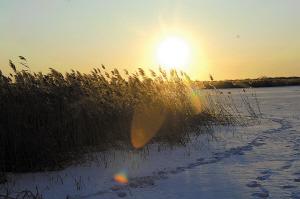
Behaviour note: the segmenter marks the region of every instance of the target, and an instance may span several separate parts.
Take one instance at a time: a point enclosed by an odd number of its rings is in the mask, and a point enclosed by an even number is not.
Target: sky
[[[157,54],[160,44],[168,38],[173,37],[179,38],[185,41],[189,48],[189,59],[185,65],[178,68],[188,73],[193,79],[206,80],[211,73],[215,79],[230,79],[253,78],[264,76],[300,76],[300,0],[294,0],[161,0],[67,0],[0,0],[0,70],[6,73],[11,72],[8,63],[9,58],[18,64],[18,55],[26,56],[32,71],[39,72],[48,72],[50,67],[66,73],[72,69],[88,73],[92,68],[99,67],[103,64],[110,69],[116,68],[121,70],[126,69],[133,73],[139,67],[146,69],[157,69],[161,63],[157,59]]]

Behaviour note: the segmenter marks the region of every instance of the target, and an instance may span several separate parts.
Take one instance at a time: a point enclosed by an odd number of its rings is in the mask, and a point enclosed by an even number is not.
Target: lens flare
[[[199,92],[199,86],[200,86],[199,84],[197,89],[195,89],[193,85],[190,84],[192,83],[186,82],[185,82],[187,89],[188,94],[189,92],[189,99],[195,114],[198,114],[202,112],[203,110],[203,103],[202,105],[200,97]]]
[[[190,88],[190,100],[193,108],[196,114],[200,113],[202,110],[202,106],[201,101],[197,92],[198,91],[196,91],[192,88]]]
[[[126,173],[124,172],[120,172],[114,175],[114,181],[119,183],[122,184],[127,184],[128,182],[128,178]]]
[[[131,142],[133,146],[133,147],[138,148],[137,149],[142,147],[150,141],[156,134],[160,128],[164,121],[166,117],[166,111],[162,110],[160,107],[151,105],[153,106],[145,107],[147,106],[141,106],[136,109],[134,113],[131,128]]]

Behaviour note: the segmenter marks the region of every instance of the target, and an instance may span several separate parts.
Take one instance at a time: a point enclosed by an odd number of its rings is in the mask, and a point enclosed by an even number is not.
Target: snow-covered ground
[[[74,199],[119,198],[164,198],[203,198],[207,199],[216,198],[300,198],[300,87],[283,87],[281,88],[264,88],[256,89],[257,97],[260,102],[263,115],[262,123],[244,127],[238,127],[234,129],[217,128],[214,137],[205,134],[184,147],[167,148],[163,149],[156,145],[148,146],[149,150],[143,153],[134,151],[129,152],[115,151],[108,154],[94,154],[90,161],[80,164],[71,166],[62,171],[9,175],[8,183],[0,186],[0,193],[5,193],[7,190],[12,193],[23,190],[39,191],[45,199],[64,198]],[[119,184],[112,179],[118,173],[130,181],[126,184]],[[241,90],[230,90],[234,94]],[[107,160],[108,164],[103,164],[103,159]]]

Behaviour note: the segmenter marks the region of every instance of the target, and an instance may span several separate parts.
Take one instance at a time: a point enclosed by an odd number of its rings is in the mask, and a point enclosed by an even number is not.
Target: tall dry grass
[[[0,70],[0,170],[5,172],[12,171],[28,171],[60,168],[68,161],[89,150],[107,150],[114,147],[130,147],[130,128],[134,112],[139,106],[150,107],[154,106],[162,109],[166,114],[166,118],[152,141],[176,144],[183,144],[187,142],[192,133],[198,135],[203,133],[203,129],[210,129],[215,124],[236,124],[241,121],[234,105],[215,90],[204,98],[199,97],[200,88],[194,86],[187,74],[173,70],[170,73],[160,68],[159,72],[149,71],[149,75],[141,68],[135,74],[130,74],[125,69],[123,77],[117,69],[108,72],[104,66],[96,68],[88,74],[81,73],[73,70],[63,75],[63,74],[51,68],[49,74],[33,73],[26,70],[19,70],[14,63],[9,62],[14,74],[4,75]],[[194,99],[200,100],[201,110],[195,108]]]

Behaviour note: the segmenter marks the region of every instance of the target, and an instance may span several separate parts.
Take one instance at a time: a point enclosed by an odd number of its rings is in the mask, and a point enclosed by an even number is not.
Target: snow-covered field
[[[300,87],[283,87],[279,88],[264,88],[256,89],[257,96],[260,103],[263,116],[259,123],[248,127],[238,127],[234,129],[217,128],[214,137],[203,135],[185,147],[167,148],[158,150],[158,145],[148,146],[147,154],[133,151],[129,152],[115,151],[108,154],[94,154],[91,161],[68,167],[64,171],[9,175],[8,183],[0,186],[0,193],[4,194],[7,190],[12,193],[24,190],[38,191],[46,199],[63,198],[86,199],[107,198],[162,198],[203,198],[207,199],[216,198],[300,198]],[[119,184],[112,179],[117,173],[129,180],[127,184]],[[231,90],[233,94],[241,90]],[[108,164],[102,163],[105,157]]]

